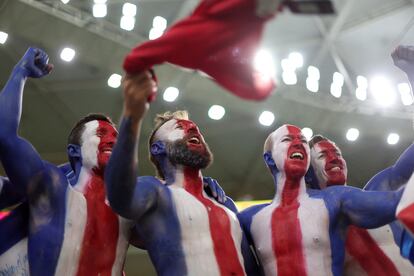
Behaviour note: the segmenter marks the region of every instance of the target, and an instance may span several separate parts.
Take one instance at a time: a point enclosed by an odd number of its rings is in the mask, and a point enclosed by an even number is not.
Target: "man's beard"
[[[209,149],[207,144],[204,144],[204,150],[202,151],[191,150],[187,145],[186,141],[183,139],[167,144],[167,155],[171,163],[175,165],[181,165],[199,169],[203,169],[209,166],[212,161],[213,156]]]

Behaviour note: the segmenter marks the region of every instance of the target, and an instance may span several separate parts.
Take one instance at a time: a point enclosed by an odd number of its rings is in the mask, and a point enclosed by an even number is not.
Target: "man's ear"
[[[156,156],[162,155],[166,153],[166,150],[164,142],[160,141],[157,141],[151,145],[150,149],[151,155]]]
[[[80,158],[81,156],[81,146],[73,144],[69,144],[67,147],[67,152],[69,157],[72,158],[76,158],[76,157]]]
[[[275,162],[272,156],[270,151],[266,151],[268,152],[265,152],[263,156],[264,158],[264,160],[267,165],[267,166],[271,167],[275,166]]]

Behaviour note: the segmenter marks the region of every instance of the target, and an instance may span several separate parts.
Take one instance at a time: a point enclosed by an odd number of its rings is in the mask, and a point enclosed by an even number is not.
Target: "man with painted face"
[[[202,170],[212,162],[212,155],[196,124],[189,120],[185,112],[166,113],[157,117],[155,128],[149,140],[150,157],[157,170],[159,177],[147,176],[137,177],[137,148],[141,124],[145,113],[148,108],[147,95],[136,91],[133,84],[140,81],[132,76],[127,76],[124,81],[124,108],[119,137],[108,165],[105,175],[108,198],[112,208],[120,215],[135,221],[139,225],[137,229],[145,244],[158,275],[257,275],[257,265],[236,216],[236,207],[230,199],[222,205],[217,203],[202,190]]]
[[[366,230],[354,226],[350,226],[347,233],[346,242],[346,247],[347,255],[345,260],[344,275],[414,275],[414,268],[410,262],[401,256],[399,245],[403,234],[403,230],[400,224],[394,221],[394,222],[376,229]],[[309,142],[310,147],[311,165],[306,179],[309,185],[317,189],[323,189],[335,185],[346,185],[347,177],[347,165],[338,146],[330,140],[320,135],[316,135]],[[364,190],[373,191],[390,191],[395,190],[406,184],[414,170],[414,144],[407,148],[394,165],[380,172],[371,179],[364,188]]]
[[[117,132],[112,123],[107,117],[97,114],[88,116],[78,122],[72,130],[68,140],[68,155],[74,174],[69,178],[56,166],[43,160],[29,143],[17,135],[18,125],[20,120],[22,95],[25,82],[28,77],[39,78],[48,74],[51,70],[46,53],[37,48],[30,48],[15,67],[9,80],[0,95],[0,120],[2,124],[0,131],[0,158],[6,172],[15,190],[27,196],[29,213],[28,232],[28,257],[31,275],[120,275],[124,263],[131,223],[115,214],[105,201],[105,192],[103,182],[103,172],[117,136]]]
[[[322,190],[307,189],[304,177],[310,165],[309,147],[306,139],[302,134],[300,129],[291,125],[284,125],[269,135],[264,146],[264,159],[276,183],[276,194],[271,204],[264,204],[251,207],[241,212],[239,216],[243,227],[254,245],[266,275],[342,275],[342,271],[345,252],[345,235],[348,225],[354,225],[366,228],[378,227],[388,223],[395,219],[395,210],[403,191],[389,192],[367,192],[356,188],[344,186],[332,186]]]

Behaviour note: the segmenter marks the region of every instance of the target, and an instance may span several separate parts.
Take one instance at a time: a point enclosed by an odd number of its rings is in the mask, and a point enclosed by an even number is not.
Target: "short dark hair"
[[[309,142],[309,146],[311,149],[315,146],[314,145],[322,141],[329,141],[329,139],[327,139],[327,138],[323,136],[318,134],[318,135],[313,136],[310,140]]]
[[[161,126],[165,124],[167,122],[173,119],[178,119],[176,120],[183,119],[188,120],[189,118],[188,112],[184,110],[177,110],[179,111],[171,112],[168,111],[162,114],[157,114],[155,119],[154,120],[154,124],[155,122],[154,128],[149,138],[148,145],[149,143],[149,156],[150,160],[156,168],[157,174],[161,179],[165,180],[165,177],[163,173],[160,165],[157,159],[152,155],[151,150],[151,146],[153,143],[155,139],[155,134]]]
[[[79,120],[74,126],[69,134],[67,144],[81,145],[81,139],[82,133],[84,129],[85,124],[91,121],[97,120],[100,121],[104,121],[114,125],[114,124],[110,118],[105,115],[98,113],[91,113]]]

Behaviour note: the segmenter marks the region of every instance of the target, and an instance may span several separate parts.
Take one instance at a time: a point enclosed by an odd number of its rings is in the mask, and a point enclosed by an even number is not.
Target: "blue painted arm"
[[[22,202],[25,198],[25,196],[20,193],[18,193],[17,189],[13,187],[13,185],[9,180],[8,178],[0,176],[0,210],[7,208]]]
[[[402,195],[403,189],[392,192],[368,191],[364,191],[356,188],[343,186],[341,187],[331,187],[325,190],[331,192],[335,190],[339,191],[341,197],[340,201],[341,207],[341,211],[349,220],[351,224],[364,228],[376,228],[392,222],[395,218],[395,212],[400,199]]]
[[[414,144],[411,144],[401,155],[397,161],[394,165],[380,172],[373,177],[367,184],[364,189],[367,190],[371,190],[384,191],[395,190],[399,188],[405,184],[411,176],[414,171]]]
[[[137,132],[136,127],[133,121],[130,117],[124,117],[121,122],[119,136],[105,171],[105,183],[108,199],[112,208],[120,215],[126,218],[131,219],[138,220],[142,215],[156,204],[157,194],[157,186],[161,184],[158,180],[153,177],[142,177],[137,180],[138,172],[137,167],[138,163],[137,156]]]
[[[53,66],[48,64],[48,55],[39,49],[33,48],[29,48],[21,60],[15,67],[8,81],[0,94],[0,120],[1,124],[0,133],[0,159],[8,177],[15,186],[16,191],[21,194],[26,194],[29,183],[34,180],[44,168],[43,162],[38,154],[31,144],[19,137],[17,133],[20,120],[24,85],[28,77],[39,78],[48,74]]]

